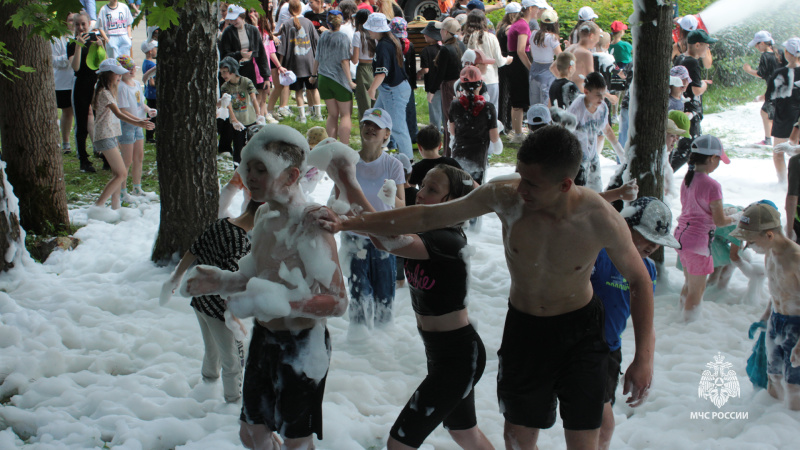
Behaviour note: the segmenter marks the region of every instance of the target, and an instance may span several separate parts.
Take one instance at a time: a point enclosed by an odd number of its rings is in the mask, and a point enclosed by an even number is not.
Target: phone
[[[98,33],[96,32],[88,32],[84,34],[87,35],[87,42],[93,42],[98,40]]]

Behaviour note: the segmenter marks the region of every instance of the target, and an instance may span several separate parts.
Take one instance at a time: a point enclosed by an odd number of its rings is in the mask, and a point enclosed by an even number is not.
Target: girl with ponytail
[[[707,276],[714,272],[713,261],[710,251],[710,240],[717,226],[728,226],[736,221],[724,213],[723,206],[721,185],[708,175],[719,167],[720,161],[726,164],[730,163],[719,139],[709,134],[697,137],[691,146],[692,150],[689,160],[689,169],[681,186],[681,201],[682,209],[675,232],[675,236],[682,246],[677,252],[683,269],[685,279],[680,298],[680,305],[684,320],[688,322],[698,318],[700,311],[699,307],[706,286]]]

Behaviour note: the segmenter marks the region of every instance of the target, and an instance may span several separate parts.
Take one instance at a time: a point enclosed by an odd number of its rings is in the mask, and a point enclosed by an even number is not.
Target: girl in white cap
[[[120,194],[120,188],[127,178],[127,170],[119,149],[117,137],[122,135],[120,121],[147,129],[153,129],[154,125],[146,119],[139,119],[122,110],[118,107],[116,98],[121,76],[130,72],[114,59],[106,59],[99,65],[98,78],[92,101],[92,106],[96,112],[96,116],[94,124],[94,149],[104,155],[112,171],[112,177],[104,188],[100,196],[93,207],[89,211],[90,218],[114,221],[118,219],[118,213],[110,214],[102,209],[108,199],[112,197],[112,209],[119,209],[121,205]]]
[[[781,67],[774,71],[765,95],[766,99],[773,102],[775,111],[771,133],[773,138],[773,142],[776,147],[787,141],[793,131],[793,127],[800,116],[800,89],[795,81],[800,80],[800,38],[794,37],[783,43],[785,57],[788,63],[786,67]],[[785,184],[787,179],[787,170],[783,151],[776,149],[773,158],[779,181]]]
[[[710,251],[710,239],[716,227],[726,226],[735,223],[734,218],[726,215],[723,208],[721,185],[709,176],[722,162],[729,164],[730,162],[719,139],[710,135],[702,135],[694,140],[689,161],[689,169],[685,176],[680,193],[682,209],[674,235],[681,244],[681,249],[677,250],[684,273],[685,279],[680,298],[680,306],[684,321],[693,321],[699,317],[699,308],[706,285],[708,275],[714,272],[713,261]]]
[[[403,119],[406,115],[406,108],[411,92],[404,66],[403,50],[398,40],[392,34],[385,15],[381,13],[372,13],[363,27],[377,43],[373,63],[373,82],[368,90],[369,98],[376,99],[375,108],[386,110],[393,118],[391,131],[398,150],[413,159],[413,152],[407,122]]]
[[[768,88],[769,82],[774,71],[781,66],[780,55],[775,53],[773,48],[774,40],[769,32],[763,30],[756,33],[753,40],[747,46],[754,47],[761,52],[758,68],[755,70],[746,62],[743,67],[744,71],[753,76],[760,78],[766,82]],[[764,140],[756,144],[758,145],[771,145],[772,141],[771,134],[772,122],[774,115],[774,105],[764,94],[758,97],[764,101],[760,113],[764,129]]]
[[[570,45],[579,43],[580,37],[578,31],[583,24],[587,22],[594,22],[599,16],[594,12],[592,8],[588,6],[583,6],[585,7],[580,8],[578,15],[578,20],[575,26],[568,36],[568,41]]]

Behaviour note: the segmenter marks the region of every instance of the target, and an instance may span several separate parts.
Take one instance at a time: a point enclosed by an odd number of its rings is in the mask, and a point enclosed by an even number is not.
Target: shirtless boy
[[[321,225],[331,231],[354,230],[380,235],[397,235],[441,228],[492,212],[501,219],[507,264],[511,280],[509,305],[502,345],[499,352],[498,397],[506,421],[504,434],[507,448],[535,449],[540,428],[550,428],[555,423],[557,398],[562,401],[561,411],[568,448],[596,448],[602,417],[607,365],[608,348],[602,333],[603,311],[601,302],[593,296],[590,275],[597,255],[604,247],[616,267],[630,283],[631,305],[636,345],[635,356],[625,375],[624,394],[631,393],[630,402],[644,400],[652,380],[654,343],[652,283],[623,218],[596,193],[574,184],[582,156],[580,144],[572,133],[559,126],[547,126],[529,135],[518,150],[517,177],[484,184],[467,196],[439,205],[420,205],[384,212],[364,215],[342,221],[332,211],[320,219]]]
[[[800,258],[800,246],[785,236],[781,229],[780,213],[774,206],[764,203],[755,203],[746,208],[735,230],[731,232],[730,236],[746,241],[749,247],[766,256],[765,263],[771,302],[761,319],[764,324],[768,319],[766,344],[767,354],[768,392],[775,398],[782,401],[792,410],[800,410],[800,330]]]
[[[570,79],[577,85],[580,92],[584,92],[584,79],[591,73],[595,71],[594,64],[593,51],[599,42],[601,30],[594,22],[587,22],[582,24],[578,31],[579,37],[579,43],[568,46],[564,51],[571,52],[575,57],[575,71]]]
[[[306,202],[298,182],[304,172],[308,145],[302,134],[285,125],[266,125],[244,148],[239,170],[254,200],[267,202],[257,212],[252,233],[252,252],[239,260],[239,272],[229,272],[208,266],[197,266],[187,279],[183,291],[193,296],[215,293],[228,297],[228,309],[237,317],[256,316],[244,378],[240,436],[245,447],[272,450],[313,448],[313,432],[322,440],[322,400],[331,351],[325,317],[342,315],[347,307],[347,298],[333,235],[305,222]],[[283,445],[278,439],[277,432],[284,438]]]

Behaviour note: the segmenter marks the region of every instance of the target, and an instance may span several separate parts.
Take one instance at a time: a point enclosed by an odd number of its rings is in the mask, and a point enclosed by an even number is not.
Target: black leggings
[[[88,156],[86,149],[86,140],[89,134],[88,125],[88,118],[91,107],[93,92],[96,81],[96,76],[89,78],[76,78],[72,92],[72,105],[74,113],[76,128],[76,146],[79,159],[83,163],[89,163]]]
[[[447,430],[466,430],[477,426],[474,399],[474,387],[482,376],[486,362],[485,348],[479,336],[471,324],[459,329],[445,332],[428,332],[419,330],[426,348],[428,374],[407,403],[390,431],[390,436],[399,442],[412,447],[420,447],[426,438],[441,422]]]

